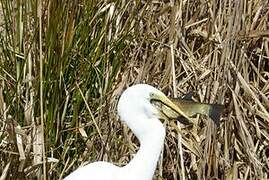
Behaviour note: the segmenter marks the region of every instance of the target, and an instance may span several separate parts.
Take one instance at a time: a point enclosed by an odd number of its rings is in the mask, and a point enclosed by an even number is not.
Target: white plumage
[[[159,110],[151,104],[151,100],[157,100],[167,105],[185,116],[183,112],[170,101],[162,92],[147,84],[139,84],[127,88],[120,97],[118,105],[118,113],[122,122],[126,123],[138,139],[140,143],[140,147],[139,150],[132,160],[124,167],[119,167],[107,162],[97,162],[91,163],[83,167],[79,168],[66,177],[65,180],[151,180],[153,176],[164,142],[165,136],[165,129],[159,119]]]

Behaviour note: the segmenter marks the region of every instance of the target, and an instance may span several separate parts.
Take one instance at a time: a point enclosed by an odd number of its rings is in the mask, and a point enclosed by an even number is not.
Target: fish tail
[[[209,117],[214,121],[217,126],[219,126],[220,122],[220,120],[221,112],[222,112],[224,108],[223,105],[216,104],[212,104],[209,110]]]

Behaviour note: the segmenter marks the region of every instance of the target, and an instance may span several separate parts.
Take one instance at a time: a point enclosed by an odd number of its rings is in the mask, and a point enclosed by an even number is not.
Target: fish
[[[214,123],[218,126],[220,125],[220,118],[222,113],[224,109],[224,106],[220,104],[213,104],[196,102],[192,100],[192,93],[190,93],[181,98],[168,98],[176,105],[190,118],[195,116],[198,114],[205,115],[212,119]],[[189,125],[192,124],[189,119],[187,119],[182,116],[174,111],[169,107],[162,104],[158,106],[161,112],[162,112],[164,116],[171,119],[175,119],[185,125]]]

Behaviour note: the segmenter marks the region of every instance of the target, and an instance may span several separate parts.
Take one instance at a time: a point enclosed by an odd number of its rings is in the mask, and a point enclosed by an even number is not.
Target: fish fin
[[[189,92],[182,97],[181,99],[184,100],[189,100],[194,101],[192,99],[193,95],[193,91],[191,91]]]
[[[192,99],[194,93],[192,92],[194,91],[192,91],[188,92],[188,93],[181,97],[175,97],[177,98],[173,97],[175,98],[169,98],[172,100],[176,101],[185,100],[194,102]]]
[[[222,112],[224,108],[224,107],[223,105],[215,104],[211,104],[211,106],[209,110],[209,117],[214,121],[217,126],[219,126],[220,122],[221,111]]]
[[[181,123],[186,126],[187,125],[192,125],[192,123],[190,122],[191,121],[186,118],[182,116],[180,116],[175,119]]]

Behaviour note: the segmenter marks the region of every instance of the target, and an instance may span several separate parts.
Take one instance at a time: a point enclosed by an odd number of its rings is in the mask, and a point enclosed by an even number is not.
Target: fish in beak
[[[156,106],[159,111],[160,120],[161,119],[165,119],[166,113],[170,113],[171,112],[177,114],[178,117],[179,115],[183,117],[191,123],[193,123],[191,118],[186,114],[185,113],[182,109],[172,102],[172,100],[171,100],[162,93],[159,94],[153,93],[150,96],[150,102]],[[163,112],[164,111],[166,112]]]
[[[205,115],[211,118],[216,125],[219,126],[220,122],[220,117],[222,112],[224,108],[224,106],[219,104],[212,104],[204,103],[194,102],[188,94],[185,98],[169,98],[169,101],[174,105],[180,110],[180,112],[176,111],[170,106],[163,103],[158,104],[160,110],[163,114],[165,116],[168,118],[172,119],[176,119],[180,122],[185,125],[189,125],[193,122],[190,119],[196,115],[199,114]]]

